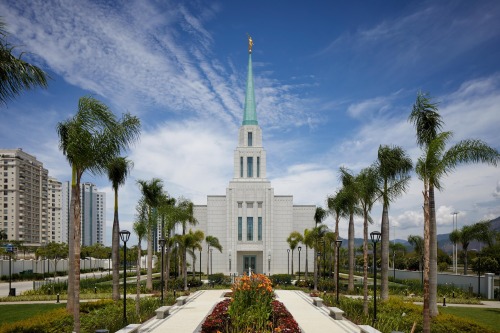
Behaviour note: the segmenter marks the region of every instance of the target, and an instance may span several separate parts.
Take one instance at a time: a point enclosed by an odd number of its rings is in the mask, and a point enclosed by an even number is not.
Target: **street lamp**
[[[376,298],[376,290],[377,286],[376,281],[377,281],[376,260],[376,246],[378,242],[379,242],[381,237],[381,233],[378,231],[374,231],[369,234],[373,243],[374,253],[373,263],[374,283],[374,314],[373,323],[375,323],[377,319],[376,317],[377,313]]]
[[[126,230],[122,230],[120,232],[119,231],[120,237],[124,244],[124,292],[123,307],[124,305],[123,320],[124,324],[128,323],[127,322],[126,311],[126,260],[127,256],[126,253],[127,249],[126,244],[129,239],[130,235],[130,232]]]
[[[321,253],[319,250],[317,253],[317,271],[316,278],[322,279],[321,278],[320,263]],[[317,288],[317,279],[315,283],[315,288]]]
[[[335,244],[337,248],[337,259],[336,278],[336,301],[338,305],[339,303],[339,262],[340,248],[342,244],[342,240],[337,240],[336,239]]]
[[[161,248],[161,285],[160,283],[161,291],[161,304],[163,307],[164,301],[164,253],[165,239],[161,238],[159,241],[159,244]]]
[[[288,256],[287,259],[287,270],[289,276],[290,274],[290,258],[289,260],[290,253],[290,249],[287,249]]]
[[[323,279],[327,278],[326,277],[326,270],[325,272],[326,264],[326,254],[325,241],[323,238],[322,242],[323,248]]]
[[[301,248],[302,250],[301,246],[298,247],[299,257],[299,262],[298,260],[299,266],[299,282],[300,280],[301,271],[300,268],[300,260]]]
[[[481,258],[479,250],[477,254],[478,260],[478,298],[481,298],[480,280],[481,268]]]
[[[395,250],[393,250],[393,282],[395,282],[395,254],[396,254]]]
[[[200,248],[200,256],[199,269],[200,281],[201,283],[202,277],[201,265],[202,255],[202,251]],[[207,274],[208,276],[208,271]]]
[[[268,273],[270,276],[270,271],[271,259],[271,255],[269,251],[268,258]]]
[[[11,287],[12,277],[11,262],[13,250],[13,246],[12,244],[8,244],[6,249],[8,254],[9,254],[9,296],[15,296],[13,291]]]
[[[211,247],[210,252],[210,274],[213,274],[213,265],[212,267],[213,261],[213,250]]]

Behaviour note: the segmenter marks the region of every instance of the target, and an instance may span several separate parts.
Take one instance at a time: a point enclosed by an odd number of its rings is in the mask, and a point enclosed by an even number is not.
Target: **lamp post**
[[[12,244],[8,244],[6,249],[8,254],[9,254],[9,296],[14,296],[12,290],[11,286],[12,278],[11,262],[13,250],[13,246]]]
[[[395,282],[395,254],[396,254],[395,250],[393,250],[393,282]]]
[[[321,278],[320,263],[321,253],[319,250],[317,253],[317,276],[320,280]],[[317,283],[316,281],[316,287],[314,288],[317,288]]]
[[[300,280],[301,271],[300,267],[301,269],[300,264],[300,260],[301,248],[302,250],[301,246],[298,247],[299,257],[299,262],[298,260],[299,266],[299,282]]]
[[[127,249],[126,244],[129,239],[130,235],[130,232],[126,230],[122,230],[119,232],[120,236],[120,237],[124,244],[124,295],[123,304],[124,308],[123,313],[123,321],[125,325],[127,323],[126,310],[126,260],[127,256],[126,253]]]
[[[231,275],[231,270],[232,268],[231,265],[232,267],[231,263],[232,257],[231,259],[232,255],[231,250],[229,250],[229,271]]]
[[[336,298],[337,306],[339,303],[339,262],[340,248],[342,244],[342,240],[336,240],[335,242],[337,249],[337,258],[336,277]]]
[[[164,301],[164,253],[165,239],[161,238],[159,241],[159,244],[161,248],[161,282],[160,286],[161,290],[161,304],[163,307]]]
[[[269,252],[268,257],[268,275],[270,275],[271,258],[271,254]]]
[[[212,267],[213,261],[213,250],[211,247],[210,252],[210,274],[213,274],[213,265]]]
[[[377,279],[376,262],[376,246],[378,242],[379,242],[381,237],[381,233],[378,231],[374,231],[369,234],[373,243],[374,253],[373,263],[374,283],[374,314],[373,323],[375,323],[377,319],[376,317],[377,313],[376,292],[377,282],[376,284]]]
[[[326,264],[326,254],[325,241],[323,238],[322,242],[323,248],[323,279],[327,278],[326,277],[326,270],[325,272]]]
[[[287,249],[288,256],[287,259],[287,270],[289,276],[290,274],[290,258],[289,260],[290,253],[290,249]]]
[[[202,251],[200,248],[200,256],[199,269],[200,281],[202,280],[202,276],[201,265],[202,255]],[[207,274],[208,276],[208,271]]]

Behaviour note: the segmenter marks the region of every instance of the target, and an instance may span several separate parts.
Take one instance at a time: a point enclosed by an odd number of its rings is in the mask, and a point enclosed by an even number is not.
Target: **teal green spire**
[[[256,108],[254,92],[253,81],[252,65],[251,52],[251,47],[249,50],[249,55],[248,70],[247,81],[245,102],[243,122],[242,125],[258,125],[256,113]]]

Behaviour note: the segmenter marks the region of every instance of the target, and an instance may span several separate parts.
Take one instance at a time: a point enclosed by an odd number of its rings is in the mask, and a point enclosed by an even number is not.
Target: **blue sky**
[[[293,194],[295,203],[325,205],[325,198],[339,187],[338,172],[340,165],[357,172],[375,161],[379,144],[400,145],[416,160],[421,154],[415,143],[414,130],[407,120],[418,90],[429,92],[439,104],[446,130],[454,131],[454,142],[466,138],[481,139],[500,150],[500,2],[496,1],[309,1],[59,1],[41,0],[37,1],[1,1],[0,10],[11,34],[8,40],[31,52],[23,56],[47,71],[52,78],[47,89],[25,93],[0,110],[0,140],[2,148],[22,148],[42,161],[51,175],[62,181],[70,179],[70,168],[59,149],[55,126],[75,113],[79,96],[91,95],[103,101],[116,113],[129,112],[140,117],[143,125],[141,139],[127,154],[135,165],[127,184],[120,190],[120,216],[122,228],[130,228],[134,219],[135,205],[140,195],[136,180],[158,177],[164,180],[165,188],[172,196],[189,198],[197,204],[206,204],[206,194],[223,194],[232,175],[233,152],[237,144],[237,132],[242,120],[247,60],[247,33],[252,35],[254,42],[253,62],[258,121],[263,130],[265,148],[267,152],[267,174],[277,194]],[[443,180],[444,190],[437,193],[438,234],[451,231],[453,211],[458,211],[458,226],[500,216],[500,169],[482,165],[460,166]],[[391,205],[391,237],[402,238],[423,232],[421,181],[413,177],[408,193]],[[112,217],[112,193],[107,178],[88,174],[83,177],[107,192],[108,244]],[[380,228],[380,204],[372,212],[375,222],[369,230]],[[356,220],[356,237],[362,237],[361,220]],[[341,236],[347,237],[347,224],[345,220],[341,225]]]

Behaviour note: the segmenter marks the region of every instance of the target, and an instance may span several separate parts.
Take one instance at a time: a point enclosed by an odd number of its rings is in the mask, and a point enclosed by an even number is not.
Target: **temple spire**
[[[251,56],[252,54],[253,41],[251,37],[252,36],[248,36],[248,49],[249,55],[248,66],[248,70],[246,90],[245,103],[244,110],[243,125],[258,125],[256,113],[256,107],[255,100],[253,83],[252,60]]]

